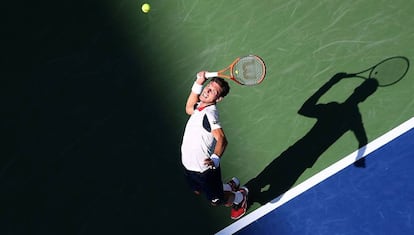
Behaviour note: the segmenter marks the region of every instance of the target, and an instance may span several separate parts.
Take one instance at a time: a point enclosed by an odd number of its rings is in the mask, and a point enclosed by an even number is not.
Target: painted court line
[[[357,160],[367,155],[391,141],[414,127],[414,116],[412,118],[403,123],[381,136],[371,142],[364,147],[352,153],[318,173],[308,179],[300,184],[294,187],[278,197],[248,214],[239,220],[233,223],[217,233],[217,235],[224,235],[233,234],[275,209],[279,207],[309,189],[348,166],[352,164]]]

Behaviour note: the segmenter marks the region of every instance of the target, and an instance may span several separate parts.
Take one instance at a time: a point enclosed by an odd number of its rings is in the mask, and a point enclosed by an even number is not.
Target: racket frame
[[[227,67],[216,72],[206,72],[205,75],[206,78],[219,77],[233,80],[235,82],[241,85],[246,85],[250,86],[252,85],[256,85],[262,82],[263,81],[266,74],[266,67],[264,62],[263,59],[256,55],[249,55],[245,56],[242,56],[237,58],[228,66]],[[243,57],[254,57],[259,61],[261,62],[262,68],[264,72],[260,79],[257,82],[253,84],[245,84],[237,80],[234,74],[233,69],[234,71],[234,67]]]
[[[375,70],[375,68],[387,61],[391,60],[392,59],[398,59],[396,58],[402,59],[407,63],[407,67],[406,70],[399,78],[392,82],[383,84],[380,83],[379,86],[382,87],[389,86],[396,83],[402,79],[406,74],[408,72],[409,66],[409,59],[403,56],[392,56],[394,57],[389,57],[385,59],[384,59],[375,65],[369,68],[359,72],[352,74],[355,77],[357,77],[365,79],[375,79],[375,77],[371,76],[373,71]],[[368,72],[369,70],[369,72],[368,76],[363,76],[364,73]]]

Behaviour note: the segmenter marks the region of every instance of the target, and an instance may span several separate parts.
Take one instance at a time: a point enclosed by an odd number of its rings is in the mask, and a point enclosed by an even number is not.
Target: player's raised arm
[[[187,114],[191,116],[195,108],[195,106],[199,100],[199,95],[200,95],[203,88],[203,85],[206,80],[204,71],[202,71],[197,73],[197,77],[196,80],[193,85],[191,91],[187,100],[185,109]]]

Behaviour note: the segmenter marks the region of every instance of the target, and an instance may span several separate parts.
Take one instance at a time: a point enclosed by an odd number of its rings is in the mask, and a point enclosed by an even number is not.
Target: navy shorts
[[[224,195],[223,186],[220,167],[214,169],[210,169],[202,173],[191,171],[184,169],[186,178],[190,186],[193,191],[198,191],[204,193],[209,201],[215,202],[215,204],[222,204],[224,200]]]

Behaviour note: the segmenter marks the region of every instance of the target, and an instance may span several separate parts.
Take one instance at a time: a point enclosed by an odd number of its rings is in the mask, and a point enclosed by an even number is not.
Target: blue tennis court
[[[321,182],[305,182],[295,188],[300,188],[307,184],[316,184],[292,199],[287,199],[285,204],[281,203],[280,207],[273,205],[283,201],[283,197],[290,197],[289,192],[267,204],[263,207],[269,207],[271,211],[266,214],[266,209],[262,209],[264,215],[258,212],[253,216],[248,216],[219,232],[219,234],[348,234],[412,234],[414,230],[414,187],[412,183],[414,179],[414,152],[411,144],[414,137],[413,118],[368,145],[366,149],[372,153],[366,155],[367,168],[357,168],[344,159],[341,165],[349,165]],[[319,177],[325,177],[321,173]],[[341,169],[337,166],[332,168]]]

